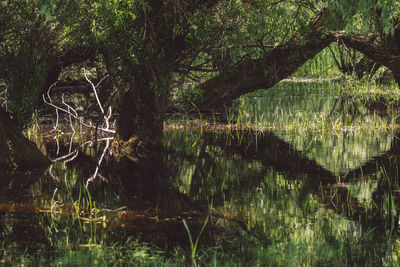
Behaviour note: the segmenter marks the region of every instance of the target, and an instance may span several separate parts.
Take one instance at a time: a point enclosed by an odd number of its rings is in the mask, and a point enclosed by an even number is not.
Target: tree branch
[[[326,8],[323,8],[316,13],[309,25],[311,32],[308,36],[305,41],[295,38],[290,40],[284,45],[278,46],[270,51],[264,53],[262,57],[256,59],[246,58],[232,66],[228,66],[224,72],[200,85],[199,89],[204,93],[197,105],[203,108],[222,108],[224,104],[229,106],[233,100],[242,95],[260,89],[266,89],[270,88],[283,79],[287,78],[308,60],[312,58],[331,43],[338,38],[330,35],[323,37],[320,29],[327,19],[330,11]]]
[[[219,108],[224,104],[230,105],[232,101],[241,95],[260,89],[265,89],[270,88],[283,79],[287,78],[308,60],[312,58],[318,53],[329,45],[336,38],[329,36],[322,38],[320,32],[314,32],[309,37],[302,45],[296,40],[292,40],[283,46],[275,48],[261,58],[255,59],[248,59],[230,68],[221,75],[211,79],[200,85],[199,89],[204,92],[202,97],[197,106],[209,108],[215,107]]]

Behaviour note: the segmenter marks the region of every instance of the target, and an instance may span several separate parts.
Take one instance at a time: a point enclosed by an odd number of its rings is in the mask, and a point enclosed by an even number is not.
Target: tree
[[[79,21],[74,21],[78,26],[72,27],[70,19],[73,14],[78,16],[82,14],[83,10],[75,14],[72,2],[65,3],[54,14],[53,18],[49,17],[44,7],[37,1],[32,0],[22,1],[11,0],[0,2],[0,80],[6,84],[8,94],[7,101],[8,112],[13,119],[7,118],[6,112],[0,107],[0,123],[2,130],[0,138],[0,147],[4,148],[0,161],[3,169],[23,169],[27,167],[42,167],[50,163],[32,144],[22,136],[21,130],[28,122],[36,108],[40,108],[42,95],[57,79],[62,70],[69,65],[89,59],[93,59],[95,55],[95,47],[85,44],[90,38],[82,38],[86,23],[79,24]],[[9,147],[10,141],[14,148],[4,149]],[[9,164],[11,159],[16,162]]]
[[[238,0],[203,1],[145,0],[96,1],[71,0],[25,1],[9,0],[0,2],[0,78],[8,85],[11,104],[11,114],[22,127],[40,101],[40,96],[54,82],[65,67],[87,60],[93,61],[102,56],[105,67],[111,76],[110,88],[100,93],[107,102],[115,101],[119,112],[116,147],[145,156],[160,150],[160,146],[165,115],[170,106],[172,93],[178,80],[190,81],[197,89],[201,96],[196,102],[199,108],[214,108],[229,103],[240,95],[259,89],[268,88],[290,75],[305,62],[334,41],[340,39],[345,44],[358,50],[394,71],[395,76],[399,73],[397,40],[399,35],[397,20],[399,9],[394,1],[298,1],[266,0],[262,1]],[[372,33],[373,37],[361,35],[366,32]]]
[[[0,120],[1,124],[0,131],[0,172],[5,171],[29,171],[33,169],[42,169],[48,166],[50,163],[37,148],[35,144],[24,137],[16,126],[8,116],[8,115],[4,110],[0,108]]]
[[[91,37],[83,38],[81,34],[84,29],[77,27],[72,29],[68,22],[71,6],[67,4],[59,9],[52,20],[47,20],[47,15],[40,11],[39,1],[12,1],[1,1],[0,6],[0,79],[5,82],[9,90],[9,106],[11,114],[21,128],[30,119],[35,108],[39,107],[41,100],[41,95],[57,80],[62,69],[72,64],[93,58],[95,54],[94,48],[84,44]]]
[[[364,0],[360,1],[333,1],[329,7],[337,18],[336,22],[326,25],[327,34],[335,38],[347,47],[355,49],[359,51],[374,61],[379,65],[383,65],[391,70],[396,81],[400,86],[400,66],[398,62],[400,55],[400,48],[399,44],[400,40],[400,7],[397,1],[385,1]]]
[[[113,6],[114,18],[110,17],[109,6],[103,6],[103,13],[108,15],[100,21],[107,35],[108,46],[119,66],[110,71],[119,82],[120,91],[118,133],[119,140],[126,141],[132,138],[142,141],[133,143],[155,150],[160,143],[164,118],[169,106],[173,85],[177,76],[185,76],[200,83],[219,73],[222,82],[215,83],[216,77],[198,88],[205,93],[200,103],[201,107],[210,104],[212,99],[219,103],[229,101],[238,96],[252,90],[269,87],[292,73],[307,60],[328,45],[331,40],[321,38],[317,24],[309,21],[316,15],[321,15],[311,1],[304,2],[266,1],[136,1],[134,5],[129,1]],[[254,81],[261,78],[260,82],[250,85],[247,81],[234,93],[230,94],[230,98],[223,98],[232,88],[227,86],[242,78]],[[293,54],[281,63],[293,62],[288,69],[277,71],[278,66],[288,53]],[[276,59],[275,68],[269,63]],[[231,83],[225,82],[234,78]],[[247,91],[242,88],[247,85]],[[208,73],[208,77],[201,74]],[[251,73],[256,68],[257,72]]]

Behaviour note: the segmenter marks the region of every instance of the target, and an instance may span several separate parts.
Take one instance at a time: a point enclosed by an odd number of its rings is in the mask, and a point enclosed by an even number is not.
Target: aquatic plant
[[[197,249],[198,243],[200,239],[200,238],[204,231],[209,219],[210,215],[208,215],[205,220],[201,229],[195,241],[193,243],[193,240],[192,235],[185,219],[183,219],[183,223],[185,227],[185,229],[188,235],[190,245],[190,249],[191,253],[190,252],[192,264],[195,266],[198,266],[197,261],[196,263]]]

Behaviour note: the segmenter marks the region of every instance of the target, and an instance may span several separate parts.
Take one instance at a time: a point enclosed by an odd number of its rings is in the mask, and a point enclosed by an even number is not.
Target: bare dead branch
[[[100,110],[101,110],[101,114],[104,115],[104,111],[99,98],[97,93],[95,85],[88,79],[85,68],[83,68],[84,72],[84,74],[86,81],[90,84],[92,88]],[[105,79],[103,78],[98,85]]]
[[[112,108],[110,105],[108,108],[107,114],[105,114],[103,106],[102,107],[96,88],[110,75],[107,75],[101,79],[97,85],[95,86],[90,80],[87,76],[85,68],[84,69],[84,74],[86,81],[90,84],[92,88],[98,105],[104,120],[104,122],[106,125],[106,127],[102,129],[109,129],[109,120],[111,116],[112,112]],[[96,125],[96,131],[98,127],[97,126],[99,125]]]
[[[84,122],[82,118],[79,117],[77,112],[71,106],[67,104],[63,100],[63,104],[68,107],[66,109],[59,106],[55,105],[50,95],[52,89],[54,88],[55,84],[53,84],[49,89],[46,94],[48,99],[46,99],[45,95],[42,95],[43,101],[48,105],[54,108],[55,108],[57,117],[56,124],[55,128],[57,129],[58,123],[58,111],[61,111],[66,114],[70,116],[76,120],[83,126],[88,127],[86,128],[96,129],[96,127],[90,123],[90,124]],[[98,130],[109,133],[114,133],[115,135],[115,130],[111,130],[113,129],[99,127]],[[102,113],[104,116],[104,111]]]
[[[0,92],[0,106],[4,108],[7,112],[8,110],[8,89],[6,85],[4,83],[4,89],[4,90]],[[3,85],[3,84],[0,84],[2,87]]]
[[[78,154],[79,153],[77,149],[75,149],[75,150],[67,154],[52,160],[53,163],[58,161],[65,160],[65,159],[69,161],[70,157],[73,157],[73,159],[76,158],[76,157]]]

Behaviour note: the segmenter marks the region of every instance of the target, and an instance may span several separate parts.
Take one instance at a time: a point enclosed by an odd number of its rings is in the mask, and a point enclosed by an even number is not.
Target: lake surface
[[[185,128],[165,131],[164,138],[165,153],[159,154],[150,159],[123,158],[116,160],[106,148],[111,140],[105,140],[91,146],[82,141],[70,143],[68,134],[57,140],[46,134],[40,138],[42,150],[52,159],[68,156],[57,161],[45,173],[3,174],[0,201],[0,255],[5,263],[17,254],[34,255],[57,263],[65,252],[118,244],[135,240],[164,250],[167,257],[186,254],[190,246],[185,221],[194,239],[198,236],[203,225],[207,222],[199,242],[202,256],[226,254],[250,265],[347,265],[360,264],[396,265],[400,254],[398,166],[400,151],[400,134],[391,127],[397,115],[377,109],[373,98],[343,96],[323,84],[282,83],[269,91],[255,93],[239,100],[231,115],[232,123],[258,126],[251,129],[222,127],[218,130]],[[101,164],[96,172],[101,157]]]

